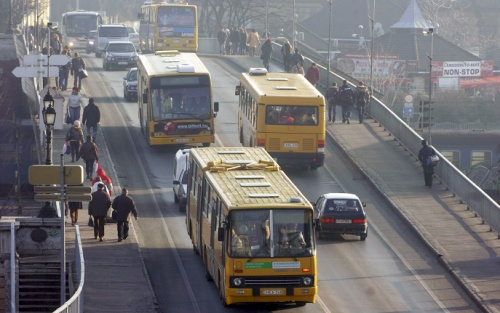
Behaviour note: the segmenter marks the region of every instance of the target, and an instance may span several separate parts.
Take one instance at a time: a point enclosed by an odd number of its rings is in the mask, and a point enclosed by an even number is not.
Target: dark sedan
[[[368,233],[368,227],[366,215],[364,208],[365,204],[361,202],[355,194],[345,193],[329,193],[321,196],[315,204],[315,211],[317,215],[317,233],[319,238],[323,234],[338,234],[342,235],[346,234],[359,236],[361,240],[366,240]]]
[[[137,68],[135,67],[130,69],[127,73],[127,74],[123,79],[123,93],[124,97],[127,101],[131,101],[133,99],[137,99]]]

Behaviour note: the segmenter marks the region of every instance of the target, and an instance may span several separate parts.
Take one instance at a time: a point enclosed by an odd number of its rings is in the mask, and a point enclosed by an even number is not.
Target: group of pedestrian
[[[254,28],[249,34],[246,29],[242,27],[243,28],[232,27],[234,28],[228,29],[221,28],[217,35],[218,40],[220,49],[220,55],[245,55],[249,53],[252,57],[254,55],[255,49],[260,43],[260,40],[257,33]]]
[[[343,80],[343,85],[339,88],[335,82],[329,87],[325,95],[328,105],[328,120],[330,123],[334,123],[336,118],[336,106],[340,104],[342,115],[342,122],[345,123],[350,124],[352,109],[355,104],[357,107],[359,124],[361,124],[364,118],[366,105],[369,103],[371,97],[368,88],[365,86],[363,81],[359,81],[357,86],[354,91],[348,84],[347,80]]]

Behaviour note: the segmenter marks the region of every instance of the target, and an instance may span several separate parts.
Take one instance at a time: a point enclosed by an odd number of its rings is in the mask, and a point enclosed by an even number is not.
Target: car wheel
[[[125,98],[127,102],[130,101],[131,101],[131,97],[127,94],[125,94]]]
[[[365,241],[367,237],[368,233],[368,228],[365,233],[360,235],[360,239],[361,241]]]

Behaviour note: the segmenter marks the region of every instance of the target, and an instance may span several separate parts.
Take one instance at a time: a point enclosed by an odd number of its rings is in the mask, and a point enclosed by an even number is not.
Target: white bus
[[[64,46],[68,45],[72,49],[86,49],[86,42],[89,31],[97,30],[98,26],[103,23],[103,18],[100,12],[91,11],[77,10],[77,11],[62,13],[62,20],[60,24],[60,29],[63,39],[62,45]]]

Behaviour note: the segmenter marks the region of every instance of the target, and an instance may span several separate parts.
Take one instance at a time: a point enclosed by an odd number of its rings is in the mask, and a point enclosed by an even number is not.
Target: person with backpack
[[[347,80],[343,80],[343,85],[340,87],[339,92],[339,100],[342,110],[342,122],[345,123],[350,124],[351,110],[353,104],[354,104],[355,100],[354,93],[350,86],[348,85]]]
[[[418,156],[418,160],[421,162],[424,174],[424,179],[425,185],[427,188],[431,188],[432,186],[433,181],[434,167],[432,164],[428,164],[427,160],[430,156],[435,155],[436,155],[434,148],[430,145],[428,143],[424,138],[421,142],[422,146],[422,147],[419,151]]]
[[[338,104],[339,90],[339,89],[336,82],[333,82],[331,87],[330,85],[326,93],[326,98],[328,102],[328,116],[329,122],[333,123],[335,122],[336,112],[336,105]]]
[[[355,96],[355,100],[357,107],[358,111],[359,123],[361,124],[363,121],[365,109],[365,106],[369,103],[370,99],[370,93],[367,87],[368,86],[365,86],[363,81],[359,81],[357,86],[354,92]]]

